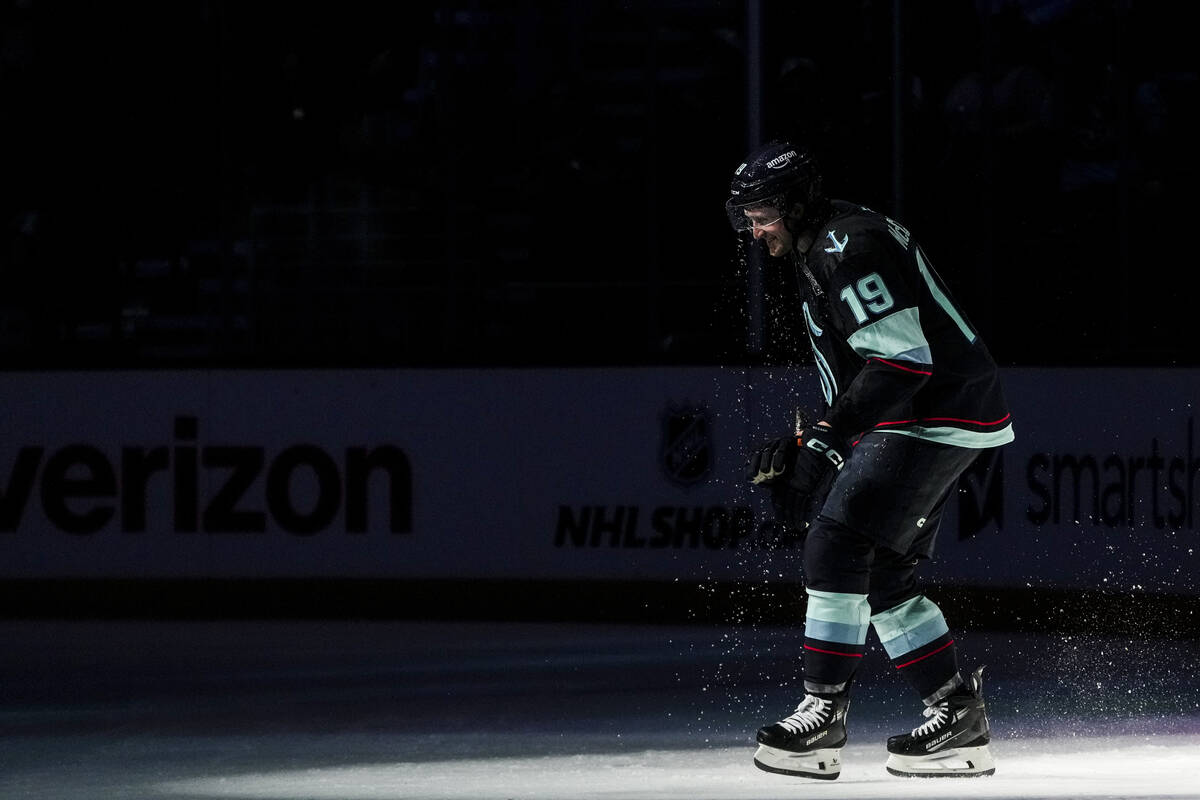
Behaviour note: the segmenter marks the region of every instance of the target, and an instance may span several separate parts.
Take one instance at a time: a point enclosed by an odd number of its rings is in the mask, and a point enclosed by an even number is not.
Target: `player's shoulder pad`
[[[809,254],[810,261],[816,261],[832,272],[843,262],[861,256],[869,257],[884,247],[880,234],[887,234],[887,221],[885,217],[864,207],[845,203],[836,203],[834,216],[818,230]]]

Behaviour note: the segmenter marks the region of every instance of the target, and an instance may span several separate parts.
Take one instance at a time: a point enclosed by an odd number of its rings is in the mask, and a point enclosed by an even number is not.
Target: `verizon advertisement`
[[[747,448],[790,429],[796,407],[814,410],[820,405],[818,379],[810,369],[657,369],[9,373],[0,376],[0,578],[340,577],[798,581],[801,543],[774,523],[764,498],[741,479]],[[1200,371],[1011,370],[1004,374],[1018,441],[979,460],[952,502],[927,576],[977,585],[1128,589],[1197,594],[1200,467],[1193,398],[1200,395]]]

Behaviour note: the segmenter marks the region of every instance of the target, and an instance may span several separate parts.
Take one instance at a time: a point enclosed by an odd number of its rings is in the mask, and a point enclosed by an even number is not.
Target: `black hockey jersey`
[[[804,318],[827,405],[825,418],[839,433],[852,438],[869,431],[890,432],[968,448],[987,448],[1014,440],[1010,415],[999,380],[997,366],[980,337],[954,301],[917,242],[902,225],[867,208],[834,200],[832,217],[816,231],[806,254],[795,252]]]

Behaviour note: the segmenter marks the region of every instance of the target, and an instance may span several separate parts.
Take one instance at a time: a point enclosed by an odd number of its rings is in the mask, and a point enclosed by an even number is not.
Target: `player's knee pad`
[[[904,556],[885,548],[876,548],[871,570],[869,600],[872,610],[877,613],[895,607],[916,596],[920,593],[915,575],[917,559],[911,556]]]
[[[809,588],[827,592],[867,594],[870,586],[872,557],[875,545],[870,539],[835,521],[823,516],[819,516],[810,529],[804,545],[804,565],[806,584]]]

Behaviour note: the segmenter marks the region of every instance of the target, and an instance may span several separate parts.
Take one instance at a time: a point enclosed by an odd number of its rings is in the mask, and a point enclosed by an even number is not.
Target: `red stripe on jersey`
[[[885,359],[874,357],[868,360],[876,361],[901,370],[917,374],[932,376],[932,371],[919,370],[903,366],[897,363]]]
[[[913,419],[906,419],[908,420],[886,421],[878,423],[873,427],[881,427],[886,426],[908,424],[917,422],[919,420]]]
[[[881,422],[876,424],[874,428],[915,423],[920,422],[932,422],[939,421],[956,422],[966,424],[981,426],[993,426],[1001,424],[1007,421],[1011,418],[1011,414],[1007,414],[1002,418],[995,421],[989,422],[947,417],[932,417]]]
[[[1002,424],[1010,419],[1011,414],[1006,414],[1005,416],[995,421],[987,422],[946,417],[941,417],[923,418],[923,421],[944,421],[957,422],[983,426],[992,426]]]

